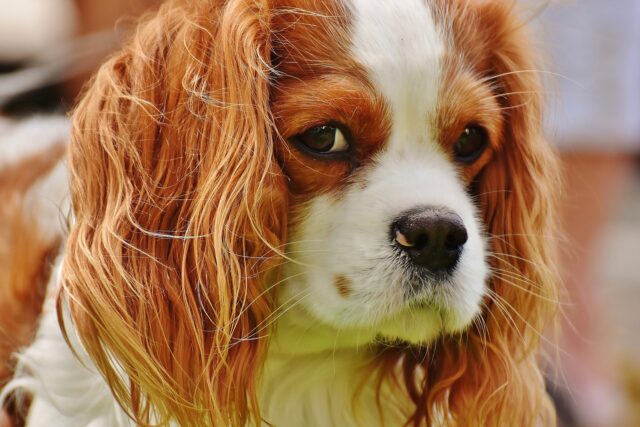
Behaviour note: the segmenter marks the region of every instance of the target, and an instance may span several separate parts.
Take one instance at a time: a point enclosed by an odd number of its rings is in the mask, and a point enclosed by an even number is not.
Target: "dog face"
[[[441,10],[419,0],[392,5],[381,1],[357,1],[318,12],[322,16],[302,19],[286,31],[280,44],[299,47],[293,55],[284,53],[280,63],[283,77],[276,83],[273,110],[281,135],[279,153],[295,196],[290,226],[289,262],[285,265],[281,303],[298,302],[313,319],[345,331],[356,330],[360,336],[380,335],[384,339],[426,343],[440,334],[463,330],[479,312],[488,273],[486,235],[471,188],[472,181],[491,159],[493,150],[498,149],[503,113],[492,89],[493,82],[466,58],[454,65],[452,61],[463,54],[464,46],[456,46]],[[347,22],[337,22],[340,15]]]
[[[550,212],[556,183],[553,157],[540,135],[539,84],[520,22],[507,2],[483,0],[385,2],[381,0],[174,1],[141,26],[132,42],[102,68],[75,113],[70,162],[75,223],[71,231],[62,276],[79,336],[121,403],[143,424],[149,423],[148,401],[155,418],[191,425],[204,416],[225,425],[243,425],[249,418],[260,420],[255,391],[274,321],[279,335],[289,327],[275,320],[288,311],[304,332],[320,328],[357,337],[347,345],[402,342],[410,347],[374,346],[376,370],[389,381],[403,384],[399,392],[416,406],[410,422],[429,422],[443,412],[462,424],[496,425],[505,416],[523,426],[546,412],[546,397],[532,351],[551,310],[555,283],[549,244],[543,237],[551,232]],[[527,404],[508,405],[514,395]],[[294,339],[278,345],[294,348]],[[123,370],[134,386],[121,378]],[[436,352],[428,344],[441,343]]]

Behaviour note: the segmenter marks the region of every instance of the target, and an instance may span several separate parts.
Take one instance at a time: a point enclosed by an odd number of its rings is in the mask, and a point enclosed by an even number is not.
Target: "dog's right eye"
[[[344,132],[334,125],[322,125],[311,128],[304,132],[294,137],[293,140],[301,144],[304,148],[309,150],[313,153],[322,154],[340,153],[348,151],[350,146]]]
[[[488,139],[486,130],[480,126],[474,125],[469,125],[464,130],[456,142],[454,148],[454,153],[456,160],[460,163],[468,165],[476,161],[482,154],[485,150],[488,144],[487,138]]]

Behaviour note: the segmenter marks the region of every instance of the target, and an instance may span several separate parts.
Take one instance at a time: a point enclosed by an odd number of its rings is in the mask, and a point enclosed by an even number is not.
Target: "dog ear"
[[[240,0],[188,2],[179,0],[166,3],[157,14],[146,19],[126,47],[102,66],[74,112],[70,162],[74,223],[68,241],[62,276],[64,292],[82,343],[109,384],[120,405],[141,425],[175,423],[182,426],[211,425],[241,425],[258,416],[255,385],[265,349],[265,331],[271,308],[270,297],[261,284],[277,262],[279,250],[285,238],[287,202],[285,182],[274,158],[269,104],[270,50],[269,12],[265,1]]]
[[[504,18],[505,9],[495,2],[487,6],[486,16],[498,23],[493,31],[497,46],[493,62],[497,89],[502,108],[505,125],[503,141],[494,161],[489,165],[480,182],[480,195],[485,219],[492,242],[490,248],[493,254],[492,264],[494,276],[493,290],[507,302],[506,311],[513,319],[504,334],[513,343],[523,344],[523,338],[542,331],[550,314],[556,307],[558,280],[554,263],[557,238],[555,223],[556,204],[561,187],[556,156],[545,138],[542,116],[543,90],[539,68],[520,22]],[[526,345],[515,354],[526,353],[530,346]]]
[[[490,261],[492,276],[485,316],[489,345],[483,345],[480,333],[476,332],[476,345],[471,347],[479,355],[488,348],[485,366],[480,371],[485,378],[476,378],[477,386],[486,388],[490,383],[497,396],[486,396],[484,411],[499,424],[528,425],[548,425],[555,419],[553,407],[547,396],[543,377],[539,370],[536,352],[544,332],[556,311],[560,281],[554,263],[558,235],[555,226],[556,200],[561,189],[556,157],[543,135],[544,124],[542,118],[543,89],[535,53],[529,42],[523,23],[513,17],[513,3],[491,1],[482,4],[480,14],[483,23],[487,28],[494,54],[490,61],[495,78],[494,83],[501,106],[505,125],[500,149],[480,178],[479,195],[490,242]]]

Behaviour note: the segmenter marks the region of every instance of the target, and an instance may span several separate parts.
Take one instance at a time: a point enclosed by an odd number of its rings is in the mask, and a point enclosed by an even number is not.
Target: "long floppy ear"
[[[456,9],[447,13],[456,17],[452,25],[462,34],[468,26],[476,26],[469,39],[455,42],[465,44],[471,63],[480,64],[480,69],[492,83],[501,107],[504,123],[500,148],[478,179],[477,190],[488,236],[492,274],[482,319],[463,337],[444,338],[433,350],[417,357],[406,354],[404,361],[405,386],[418,408],[409,422],[417,426],[424,422],[457,426],[502,425],[534,426],[555,424],[555,413],[546,393],[536,354],[543,332],[556,310],[558,278],[554,265],[554,206],[559,187],[556,159],[542,135],[541,83],[523,23],[513,16],[514,3],[497,0],[470,0],[450,5],[443,1],[444,7]],[[415,369],[418,363],[423,369]]]
[[[270,38],[268,9],[264,0],[192,1],[168,1],[158,13],[141,24],[131,42],[101,68],[75,111],[70,156],[74,223],[67,246],[63,269],[63,296],[71,306],[73,319],[84,346],[111,387],[119,403],[139,425],[176,423],[181,426],[222,425],[243,425],[250,420],[259,424],[255,381],[266,346],[264,327],[272,304],[262,282],[276,261],[286,228],[286,195],[284,179],[274,160],[269,106]]]
[[[479,415],[487,421],[482,425],[555,425],[555,412],[547,395],[537,353],[545,328],[550,324],[557,308],[559,279],[555,266],[555,246],[557,242],[555,225],[556,199],[561,189],[556,158],[543,134],[541,78],[523,23],[513,17],[514,2],[488,1],[481,5],[479,15],[488,32],[488,44],[495,47],[490,61],[495,79],[494,83],[501,103],[505,125],[501,148],[480,178],[479,194],[490,243],[492,275],[485,319],[488,337],[484,338],[482,331],[475,331],[473,342],[469,347],[470,383],[481,389],[482,407]],[[466,395],[466,401],[480,401],[478,396]],[[471,359],[480,362],[471,364]]]

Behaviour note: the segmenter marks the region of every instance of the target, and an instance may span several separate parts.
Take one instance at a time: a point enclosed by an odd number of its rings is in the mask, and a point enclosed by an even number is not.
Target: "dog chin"
[[[438,310],[431,308],[426,308],[414,309],[412,308],[402,312],[383,324],[380,329],[379,336],[384,342],[395,342],[399,341],[415,345],[426,345],[432,342],[440,336],[444,330],[442,315]]]
[[[457,313],[453,311],[425,305],[418,305],[409,307],[382,324],[379,330],[379,339],[385,342],[393,343],[398,341],[417,346],[424,346],[433,342],[443,335],[454,335],[463,332],[472,322],[477,313]]]

